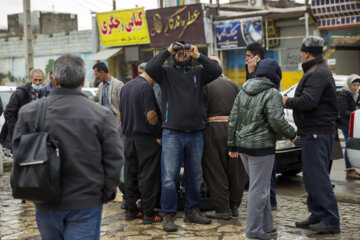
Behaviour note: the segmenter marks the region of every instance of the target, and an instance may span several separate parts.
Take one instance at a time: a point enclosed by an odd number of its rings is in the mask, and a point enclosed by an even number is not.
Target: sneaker
[[[233,217],[238,217],[239,213],[238,212],[238,207],[236,206],[231,206],[231,213]]]
[[[162,217],[158,215],[150,216],[144,215],[143,220],[143,224],[146,225],[154,223],[161,222],[163,221],[163,218]]]
[[[130,212],[128,209],[125,216],[125,220],[128,221],[129,221],[139,218],[137,219],[141,219],[143,216],[144,215],[140,212]]]
[[[184,221],[186,222],[190,222],[200,224],[210,224],[212,220],[206,217],[202,216],[200,211],[197,207],[190,212],[189,213],[185,213],[185,216]]]
[[[319,222],[313,220],[309,220],[309,218],[303,221],[299,221],[295,222],[295,226],[298,228],[310,228],[308,227],[312,224],[315,224]]]
[[[226,220],[230,220],[232,218],[232,214],[230,209],[225,211],[219,212],[217,211],[208,213],[207,212],[206,217],[211,218],[222,219]]]
[[[346,175],[346,179],[350,179],[359,180],[360,178],[360,174],[357,173],[355,169],[350,169],[345,171],[347,172]]]
[[[338,226],[327,225],[321,222],[320,223],[314,224],[309,225],[309,228],[312,230],[316,231],[318,233],[329,234],[327,233],[335,234],[340,233],[340,227]]]
[[[174,217],[169,213],[164,213],[163,222],[163,230],[166,232],[173,232],[177,231],[177,228],[174,222]]]
[[[254,239],[265,240],[276,239],[276,236],[274,235],[269,234],[265,233],[264,234],[254,238]]]

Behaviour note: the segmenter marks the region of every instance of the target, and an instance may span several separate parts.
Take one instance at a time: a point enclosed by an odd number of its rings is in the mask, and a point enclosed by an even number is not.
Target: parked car
[[[360,109],[359,109],[351,113],[349,128],[349,137],[347,143],[346,143],[348,158],[351,165],[356,168],[360,168]]]
[[[300,138],[298,138],[295,143],[292,143],[288,140],[281,140],[277,141],[276,150],[276,167],[277,173],[281,173],[285,175],[296,175],[302,171],[301,154],[301,149]],[[335,81],[336,89],[338,92],[342,90],[346,82],[348,76],[344,75],[337,75],[333,75]],[[292,109],[285,109],[284,111],[286,120],[296,129],[296,126],[293,118]],[[289,97],[294,97],[297,84],[296,84],[281,93]]]
[[[97,94],[98,88],[82,88],[82,93],[86,94],[89,98],[95,96]]]

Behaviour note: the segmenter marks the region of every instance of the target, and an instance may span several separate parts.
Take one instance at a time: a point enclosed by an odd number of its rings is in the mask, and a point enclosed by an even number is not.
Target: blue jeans
[[[161,177],[162,183],[161,202],[162,212],[167,213],[176,213],[178,203],[177,188],[178,179],[182,163],[184,162],[184,170],[185,200],[185,212],[189,212],[200,205],[200,186],[202,175],[201,159],[203,148],[203,135],[201,131],[191,132],[186,132],[164,129],[162,135],[162,145],[161,168]]]
[[[331,134],[316,134],[312,135],[301,136],[302,154],[302,165],[304,186],[308,194],[307,203],[308,209],[311,213],[309,220],[316,222],[321,222],[328,225],[339,226],[340,221],[339,216],[337,203],[329,177],[329,166],[332,147],[335,136]]]
[[[344,131],[342,130],[344,136],[345,144],[345,148],[344,155],[345,165],[346,169],[352,168],[352,167],[349,161],[347,153],[346,144],[349,136],[349,132],[348,131]]]
[[[80,210],[55,210],[57,211],[49,210],[49,211],[36,208],[36,219],[37,223],[41,236],[42,240],[81,240],[95,240],[100,239],[100,230],[102,211],[102,205],[95,208]]]

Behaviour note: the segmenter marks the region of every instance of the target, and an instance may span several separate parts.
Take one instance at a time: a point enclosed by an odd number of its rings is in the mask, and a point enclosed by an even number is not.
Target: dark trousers
[[[311,213],[309,218],[317,222],[321,222],[328,225],[339,226],[339,216],[337,203],[329,177],[329,172],[330,156],[334,139],[334,135],[328,134],[317,134],[312,135],[301,136],[302,152],[302,166],[304,185],[308,194],[307,203],[308,209]]]
[[[153,210],[160,198],[161,180],[160,159],[161,161],[161,145],[158,144],[155,139],[141,140],[135,141],[125,140],[125,188],[127,197],[126,202],[129,212],[136,212],[137,210],[136,202],[139,196],[139,192],[140,192],[144,215],[153,216],[154,214]]]
[[[244,188],[248,177],[242,162],[239,158],[235,159],[228,157],[227,134],[227,122],[214,122],[208,124],[204,136],[204,148],[202,164],[204,176],[206,182],[209,190],[211,199],[216,211],[222,211],[229,210],[231,206],[235,206],[239,207],[242,200]]]
[[[274,164],[271,176],[270,194],[270,198],[271,206],[277,206],[276,191],[276,161],[275,159]]]

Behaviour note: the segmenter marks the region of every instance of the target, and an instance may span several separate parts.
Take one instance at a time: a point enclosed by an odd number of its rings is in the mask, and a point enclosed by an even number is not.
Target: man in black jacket
[[[42,83],[44,78],[44,74],[42,70],[38,69],[33,69],[30,74],[30,82],[18,87],[12,95],[5,109],[4,113],[5,123],[1,131],[1,135],[2,137],[1,142],[8,146],[6,143],[11,143],[16,122],[17,122],[19,109],[24,105],[30,102],[38,99],[42,97]]]
[[[139,216],[136,202],[139,198],[139,191],[143,212],[143,224],[151,224],[162,220],[154,211],[155,207],[160,195],[161,181],[160,177],[161,141],[161,113],[156,100],[153,89],[154,81],[146,72],[142,72],[139,76],[125,84],[120,93],[120,110],[121,122],[123,129],[123,134],[126,136],[125,141],[125,180],[126,202],[127,210],[125,220],[132,220]]]
[[[36,203],[36,218],[42,239],[100,239],[100,229],[102,209],[102,205],[114,199],[120,178],[120,170],[124,162],[123,148],[118,131],[118,125],[110,109],[100,106],[89,100],[87,96],[81,93],[81,89],[85,81],[85,63],[79,56],[65,55],[57,59],[54,64],[54,72],[56,81],[60,87],[52,90],[47,98],[47,105],[45,127],[48,133],[58,141],[61,164],[61,196],[58,203]],[[22,135],[33,131],[36,112],[41,101],[34,101],[20,109],[18,122],[16,124],[13,141],[15,154]]]
[[[218,64],[206,56],[200,54],[196,46],[183,42],[178,42],[175,44],[171,44],[168,49],[161,52],[149,61],[146,67],[145,71],[160,85],[162,93],[162,125],[163,129],[162,138],[161,179],[162,179],[161,200],[161,207],[164,214],[164,220],[163,225],[165,232],[177,231],[177,227],[174,223],[174,218],[177,208],[177,183],[181,165],[184,161],[184,168],[185,196],[186,200],[185,207],[185,221],[203,224],[209,224],[211,220],[202,216],[199,211],[200,195],[200,184],[202,176],[201,159],[203,148],[203,139],[202,130],[204,127],[202,116],[202,108],[203,86],[214,80],[221,74],[222,70]],[[173,67],[162,66],[165,60],[172,55],[173,57]],[[202,66],[192,67],[192,59],[197,59]]]
[[[293,98],[283,97],[284,107],[293,109],[293,116],[297,129],[298,135],[301,135],[302,153],[302,167],[304,183],[305,188],[308,194],[307,205],[311,214],[307,220],[296,222],[296,227],[303,228],[309,228],[320,233],[340,233],[338,208],[329,177],[329,163],[332,146],[335,136],[337,114],[338,116],[335,81],[329,69],[323,60],[322,54],[323,50],[323,39],[319,37],[310,36],[305,38],[301,47],[301,61],[304,74],[297,87]]]

